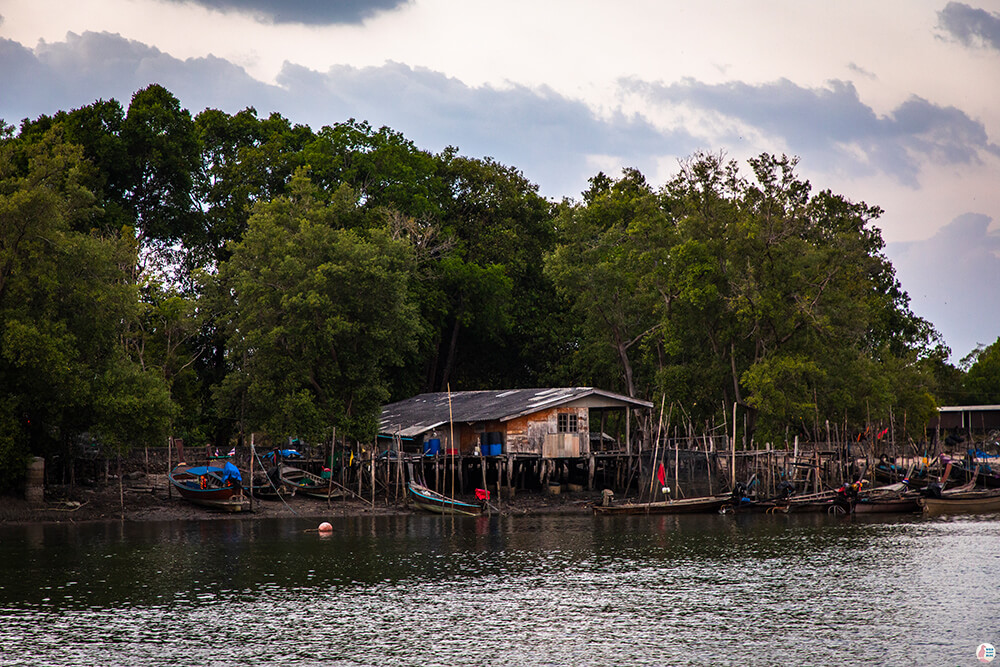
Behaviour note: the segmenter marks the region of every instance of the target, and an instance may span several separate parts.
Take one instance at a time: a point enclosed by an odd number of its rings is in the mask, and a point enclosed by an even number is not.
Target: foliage
[[[373,434],[380,404],[423,391],[586,384],[680,405],[693,421],[722,420],[736,402],[748,413],[752,438],[775,438],[791,431],[813,436],[826,420],[850,427],[891,418],[916,437],[937,403],[999,402],[996,343],[955,369],[931,324],[915,316],[884,252],[876,208],[812,186],[796,174],[796,159],[763,154],[742,167],[721,155],[695,154],[660,188],[631,168],[615,179],[599,172],[579,201],[548,202],[519,170],[489,158],[470,158],[450,146],[437,155],[419,148],[397,131],[352,119],[313,130],[279,116],[207,109],[193,117],[165,87],[154,84],[136,92],[127,107],[108,99],[22,123],[18,133],[0,124],[0,382],[10,390],[0,408],[0,464],[21,465],[28,455],[62,452],[85,431],[118,450],[172,433],[224,447],[240,427],[324,438],[335,423],[339,433],[366,440]]]
[[[62,128],[56,126],[28,142],[9,140],[0,147],[0,382],[7,392],[0,423],[5,451],[16,460],[19,449],[42,456],[59,450],[86,431],[103,429],[109,445],[122,452],[138,442],[160,439],[165,433],[166,417],[172,408],[156,382],[126,355],[123,343],[135,318],[138,293],[131,279],[136,261],[136,238],[129,227],[114,234],[88,229],[88,222],[102,217],[86,184],[94,181],[92,167],[83,160],[81,147],[64,142]],[[111,428],[112,422],[129,421],[127,432],[121,430],[123,423]]]
[[[218,282],[227,298],[221,306],[231,329],[229,359],[235,370],[227,376],[217,395],[229,407],[245,402],[248,429],[265,429],[273,435],[299,435],[320,439],[335,425],[344,437],[373,438],[378,407],[387,399],[386,368],[401,364],[414,345],[416,313],[408,299],[407,283],[412,254],[408,246],[375,229],[364,235],[343,227],[356,208],[354,193],[343,185],[328,203],[300,171],[292,180],[289,194],[258,206],[249,221],[248,231],[234,248],[232,257],[220,267]]]
[[[983,405],[991,405],[1000,404],[1000,337],[995,342],[979,351],[968,371],[966,378],[966,384],[969,394],[970,404]]]

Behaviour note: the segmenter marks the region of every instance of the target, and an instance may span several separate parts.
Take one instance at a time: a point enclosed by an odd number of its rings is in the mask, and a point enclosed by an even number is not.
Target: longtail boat
[[[473,516],[481,514],[483,510],[482,506],[463,502],[443,495],[415,482],[410,481],[407,485],[408,496],[415,507],[432,513],[466,515]]]
[[[726,503],[732,502],[732,494],[719,495],[673,500],[642,503],[630,503],[619,505],[593,505],[593,511],[598,514],[620,514],[629,515],[652,514],[710,513],[719,511]]]
[[[242,495],[241,476],[234,465],[227,463],[225,467],[177,465],[169,474],[170,483],[185,500],[209,508],[229,512],[237,512],[244,511],[247,499]]]
[[[955,513],[983,513],[1000,511],[1000,488],[983,491],[971,491],[956,493],[944,493],[941,498],[931,497],[922,497],[918,501],[924,512],[930,514]]]
[[[293,496],[298,493],[325,500],[339,498],[344,495],[339,485],[334,484],[328,479],[302,469],[282,464],[280,468],[280,480]]]

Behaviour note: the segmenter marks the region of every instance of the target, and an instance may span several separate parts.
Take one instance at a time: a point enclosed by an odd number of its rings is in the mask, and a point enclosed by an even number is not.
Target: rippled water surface
[[[616,517],[562,516],[458,518],[419,516],[335,519],[331,538],[314,533],[315,520],[215,520],[198,522],[7,527],[0,531],[0,665],[731,665],[973,665],[977,644],[1000,643],[1000,516],[927,519],[912,517],[867,520],[821,516],[746,516]]]

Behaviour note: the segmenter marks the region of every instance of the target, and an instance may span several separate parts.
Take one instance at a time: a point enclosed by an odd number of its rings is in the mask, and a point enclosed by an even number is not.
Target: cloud
[[[116,34],[87,32],[80,35],[69,33],[65,42],[41,43],[34,51],[12,41],[0,39],[0,88],[4,93],[0,98],[0,117],[9,123],[86,105],[98,99],[118,98],[126,107],[134,92],[153,83],[164,85],[186,105],[197,110],[212,106],[233,112],[254,104],[269,108],[278,101],[279,89],[254,80],[243,69],[215,56],[180,60],[142,43],[125,39]]]
[[[954,107],[943,107],[914,96],[885,116],[879,116],[861,101],[852,83],[834,80],[824,88],[805,88],[786,79],[758,85],[736,82],[712,85],[689,79],[669,85],[630,81],[623,82],[623,88],[645,95],[654,104],[689,107],[721,117],[718,141],[736,143],[740,138],[732,132],[733,121],[784,141],[792,153],[809,156],[811,166],[833,170],[883,172],[910,188],[919,187],[920,164],[931,160],[948,164],[978,164],[982,153],[1000,154],[1000,147],[990,142],[983,124]]]
[[[868,79],[873,80],[877,80],[878,78],[876,74],[853,62],[850,62],[847,66],[850,70]]]
[[[1000,291],[993,288],[1000,283],[1000,232],[990,230],[991,217],[976,213],[964,213],[943,227],[932,237],[923,241],[888,243],[885,251],[895,268],[899,279],[911,297],[911,307],[915,313],[931,321],[949,343],[955,359],[960,359],[981,344],[992,344],[1000,331]]]
[[[211,10],[248,14],[260,22],[277,24],[292,23],[311,25],[357,24],[381,12],[395,10],[408,4],[411,0],[166,0],[178,4],[195,4]]]
[[[0,117],[12,122],[86,105],[97,99],[117,99],[126,105],[135,91],[156,82],[166,87],[194,114],[209,106],[232,114],[250,105],[265,115],[275,110],[293,121],[317,128],[354,118],[401,132],[422,149],[437,151],[451,144],[464,154],[478,157],[489,156],[519,169],[549,197],[558,198],[583,192],[598,160],[604,168],[631,166],[652,174],[663,155],[684,156],[705,144],[682,129],[663,133],[642,117],[618,113],[602,118],[584,104],[546,88],[471,86],[437,72],[394,63],[364,68],[341,66],[322,72],[286,63],[275,87],[253,79],[243,69],[215,56],[180,60],[147,45],[114,34],[86,32],[81,35],[68,34],[65,42],[43,43],[33,50],[0,38],[0,58],[7,66],[0,68]]]
[[[334,67],[324,74],[287,63],[277,81],[288,93],[287,103],[314,126],[350,117],[367,119],[375,126],[385,125],[403,133],[421,147],[435,151],[454,144],[463,154],[492,157],[521,169],[530,180],[540,184],[542,193],[554,197],[582,191],[595,171],[591,166],[593,156],[616,156],[621,166],[634,166],[648,172],[656,168],[657,159],[664,154],[685,155],[701,144],[684,130],[664,133],[641,117],[616,114],[604,119],[581,102],[560,95],[547,88],[470,86],[435,71],[389,62],[381,67]]]
[[[957,2],[950,2],[938,13],[939,27],[944,30],[956,40],[968,46],[978,45],[1000,51],[1000,15]]]

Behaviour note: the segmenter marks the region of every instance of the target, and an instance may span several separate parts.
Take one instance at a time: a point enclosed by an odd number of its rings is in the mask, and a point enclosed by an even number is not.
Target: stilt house
[[[438,446],[443,452],[524,455],[545,458],[576,458],[604,452],[628,454],[637,453],[639,445],[633,432],[633,410],[652,410],[652,403],[590,387],[556,388],[445,392],[421,394],[383,407],[379,432],[380,439],[399,439],[405,451],[435,452]]]

